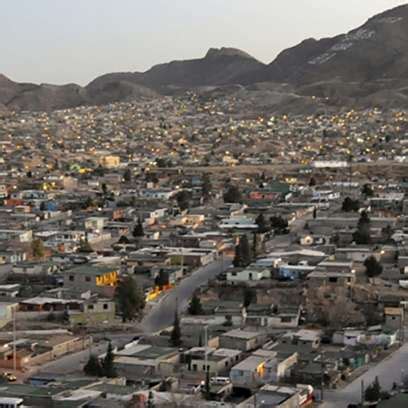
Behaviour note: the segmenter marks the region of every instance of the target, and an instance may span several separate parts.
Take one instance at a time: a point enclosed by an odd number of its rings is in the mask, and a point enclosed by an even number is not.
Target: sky
[[[73,82],[85,85],[100,74],[123,71],[144,71],[156,64],[178,59],[198,58],[204,56],[209,48],[226,46],[240,48],[266,63],[271,62],[279,52],[309,37],[321,38],[346,32],[361,25],[372,15],[408,2],[392,0],[71,0],[3,0],[0,17],[0,72],[16,81],[63,84]]]

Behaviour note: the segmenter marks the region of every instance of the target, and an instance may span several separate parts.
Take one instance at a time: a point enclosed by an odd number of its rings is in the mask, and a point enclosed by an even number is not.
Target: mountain
[[[143,75],[142,79],[143,83],[154,88],[164,86],[189,87],[210,86],[236,84],[238,78],[244,75],[254,74],[265,67],[265,65],[241,50],[230,48],[222,48],[220,49],[210,49],[204,58],[184,61],[174,61],[170,63],[158,65],[152,68]]]
[[[237,92],[241,95],[248,91],[256,102],[256,94],[261,99],[263,108],[272,110],[291,109],[291,103],[296,111],[302,111],[302,104],[310,103],[310,96],[320,98],[318,106],[354,106],[361,107],[379,105],[390,107],[408,107],[408,5],[404,5],[374,16],[358,29],[330,38],[308,39],[293,47],[283,51],[267,66],[243,51],[232,48],[210,49],[203,58],[173,62],[157,65],[145,72],[112,73],[98,77],[85,87],[73,84],[59,86],[44,84],[39,85],[14,82],[0,74],[0,107],[10,109],[49,110],[93,104],[98,104],[155,97],[161,94],[170,94],[192,88],[205,93],[209,90],[215,95]],[[268,82],[275,90],[266,90],[271,97],[264,97]],[[279,84],[288,84],[287,93]],[[255,84],[262,84],[256,92]]]
[[[262,72],[262,80],[279,81],[284,81],[297,84],[309,84],[315,82],[336,79],[346,82],[362,82],[401,78],[407,78],[408,70],[408,5],[404,5],[385,12],[370,19],[362,26],[345,34],[320,40],[310,39],[304,41],[297,46],[284,51]]]

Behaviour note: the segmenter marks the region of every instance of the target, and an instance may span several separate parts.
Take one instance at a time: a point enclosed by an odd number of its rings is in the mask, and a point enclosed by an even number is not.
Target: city
[[[96,104],[73,104],[60,109],[17,109],[12,102],[0,106],[0,407],[98,408],[211,407],[243,408],[358,407],[398,408],[408,406],[408,345],[407,341],[408,279],[408,107],[375,103],[338,106],[334,96],[318,93],[294,98],[296,103],[276,108],[273,89],[223,86],[217,88],[199,87]],[[361,29],[344,37],[349,41],[371,41],[375,34]],[[396,8],[382,23],[399,25]],[[312,65],[327,62],[317,58]]]

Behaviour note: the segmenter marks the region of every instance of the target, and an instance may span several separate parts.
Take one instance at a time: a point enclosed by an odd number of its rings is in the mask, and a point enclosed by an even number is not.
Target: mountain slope
[[[366,106],[379,105],[408,107],[408,4],[385,12],[370,19],[362,26],[345,34],[319,40],[308,39],[296,46],[283,51],[271,64],[265,65],[244,52],[233,48],[210,49],[204,58],[182,61],[175,61],[155,66],[144,73],[114,73],[100,76],[84,87],[73,84],[62,86],[16,83],[0,74],[0,105],[10,109],[51,110],[90,104],[104,104],[118,101],[137,100],[194,88],[217,87],[216,93],[231,92],[235,89],[242,93],[243,89],[234,85],[244,85],[252,93],[251,86],[262,83],[289,84],[292,90],[288,95],[290,100],[295,100],[298,107],[311,96],[320,97],[332,106]]]
[[[152,68],[143,75],[142,80],[144,84],[153,87],[158,87],[168,85],[183,87],[190,87],[223,85],[234,84],[239,77],[257,72],[266,66],[241,50],[230,48],[222,48],[220,49],[210,49],[204,58],[184,61],[175,61],[165,64],[158,65]]]
[[[406,78],[408,74],[408,5],[404,5],[373,17],[365,24],[359,28],[342,35],[317,41],[313,39],[306,40],[297,46],[284,51],[262,72],[262,80],[283,81],[298,84],[304,84],[337,78],[344,82],[358,82],[373,81],[388,78]]]

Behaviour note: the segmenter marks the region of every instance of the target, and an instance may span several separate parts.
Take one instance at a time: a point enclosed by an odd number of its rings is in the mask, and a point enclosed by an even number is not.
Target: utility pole
[[[17,367],[16,345],[16,308],[14,305],[12,310],[13,316],[13,370],[16,371]]]
[[[364,397],[364,380],[361,380],[361,403],[363,406],[365,398]]]
[[[324,362],[322,358],[321,365],[321,401],[323,401],[324,397]]]

